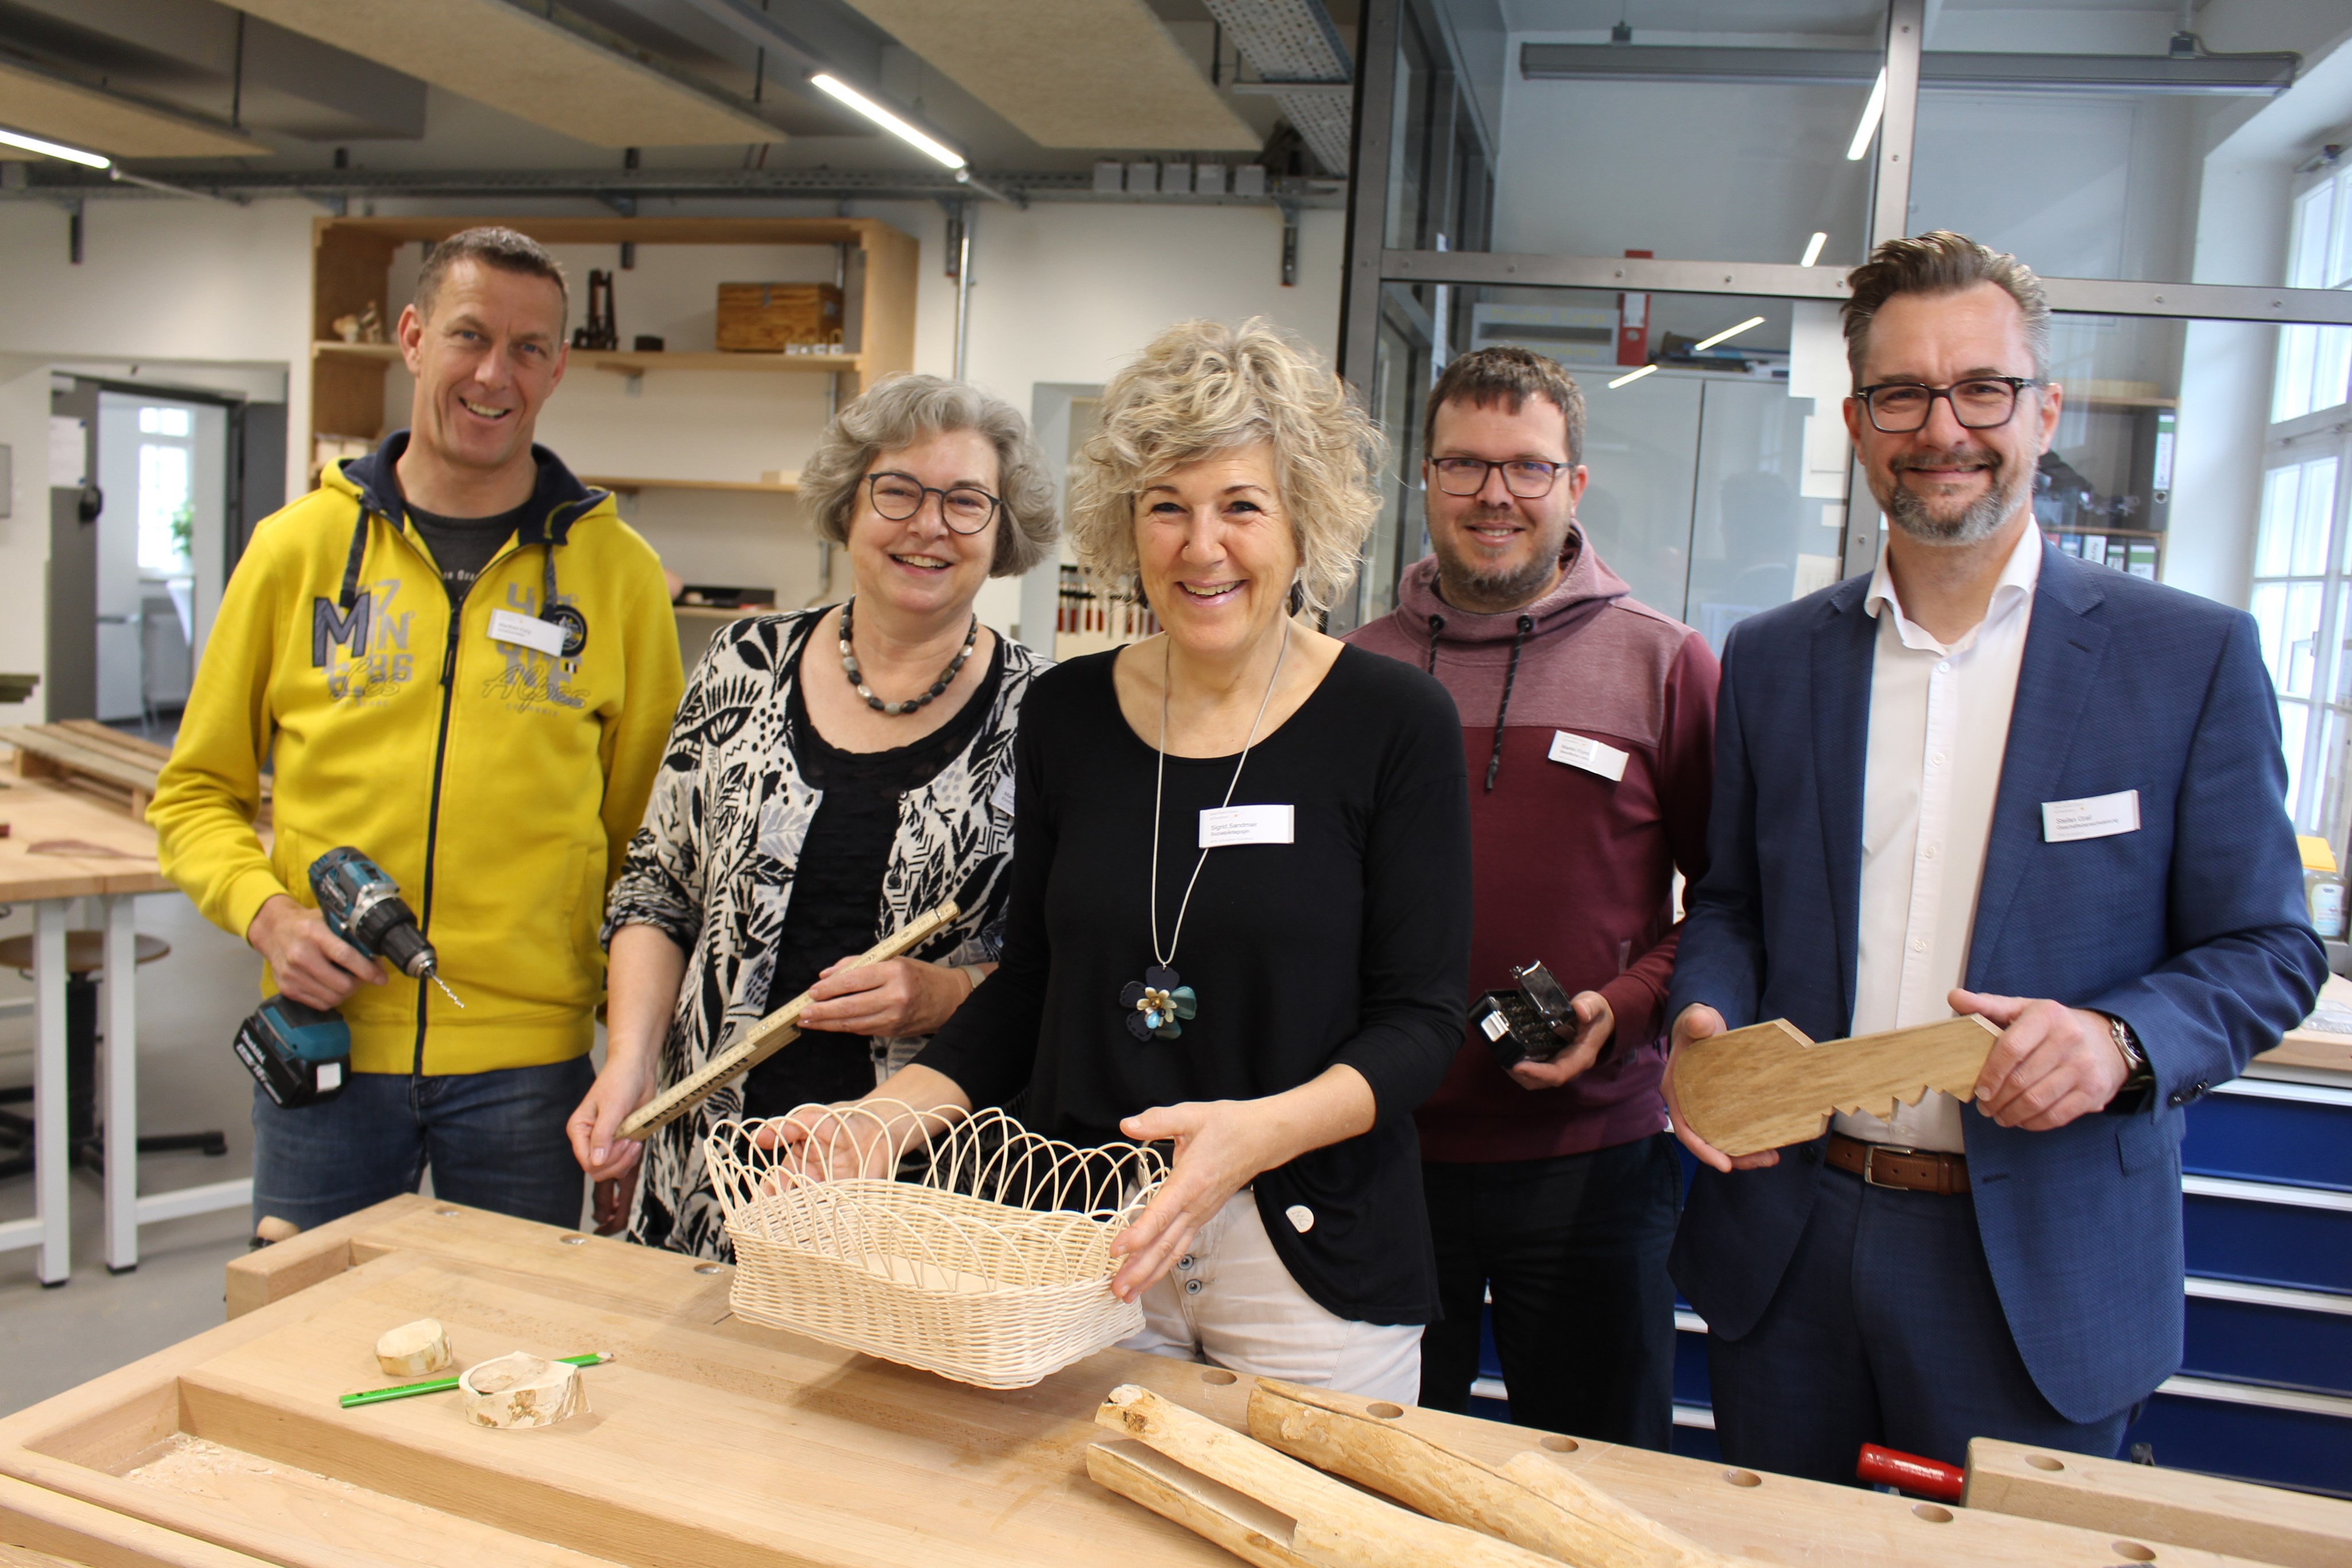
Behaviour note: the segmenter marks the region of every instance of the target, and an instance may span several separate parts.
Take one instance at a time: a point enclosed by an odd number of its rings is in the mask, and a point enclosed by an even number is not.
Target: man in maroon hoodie
[[[1666,1260],[1675,1225],[1680,1173],[1661,1094],[1664,996],[1677,939],[1672,881],[1704,872],[1718,664],[1696,632],[1633,600],[1576,526],[1576,505],[1585,486],[1583,394],[1556,362],[1521,349],[1494,347],[1454,359],[1431,392],[1425,421],[1424,507],[1434,554],[1407,570],[1395,612],[1353,632],[1350,643],[1424,666],[1450,688],[1461,714],[1472,783],[1475,907],[1470,994],[1513,987],[1512,967],[1541,961],[1572,996],[1576,1019],[1555,1060],[1506,1069],[1472,1030],[1441,1090],[1417,1113],[1445,1319],[1424,1336],[1421,1403],[1463,1412],[1476,1372],[1482,1298],[1489,1294],[1513,1421],[1536,1427],[1664,1449],[1670,1438],[1674,1317]]]

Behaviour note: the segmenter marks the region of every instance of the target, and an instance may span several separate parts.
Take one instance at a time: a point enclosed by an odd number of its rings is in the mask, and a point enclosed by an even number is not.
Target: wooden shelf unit
[[[332,321],[377,303],[389,323],[398,319],[398,304],[388,297],[393,254],[404,244],[443,239],[465,228],[499,223],[551,246],[593,244],[774,246],[852,245],[862,251],[864,285],[858,309],[857,351],[845,354],[641,353],[631,350],[572,350],[572,363],[634,377],[650,371],[835,374],[845,400],[882,377],[912,370],[919,246],[915,238],[879,220],[855,218],[624,218],[445,216],[317,219],[314,225],[310,434],[379,437],[386,431],[384,374],[399,359],[396,344],[346,344],[334,336]]]
[[[796,475],[789,480],[730,481],[600,476],[580,476],[584,484],[623,494],[634,495],[648,490],[664,490],[793,496],[800,492]]]

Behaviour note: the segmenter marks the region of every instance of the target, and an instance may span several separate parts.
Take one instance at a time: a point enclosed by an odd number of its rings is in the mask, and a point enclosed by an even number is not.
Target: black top
[[[492,517],[474,518],[449,517],[425,510],[410,502],[405,507],[408,518],[427,544],[453,605],[462,602],[475,580],[532,513],[536,501],[527,501],[520,506]]]
[[[1377,1098],[1375,1128],[1255,1177],[1255,1197],[1275,1247],[1299,1286],[1325,1308],[1353,1321],[1420,1324],[1439,1315],[1412,1112],[1443,1080],[1463,1035],[1472,913],[1468,805],[1459,715],[1443,686],[1411,665],[1347,647],[1307,702],[1250,753],[1233,803],[1293,805],[1295,842],[1221,847],[1207,855],[1172,963],[1199,1006],[1176,1040],[1133,1038],[1118,994],[1153,963],[1148,904],[1156,754],[1126,723],[1113,686],[1113,653],[1077,659],[1040,676],[1024,705],[1017,736],[1013,889],[1002,966],[934,1038],[919,1061],[951,1077],[977,1105],[1002,1104],[1027,1088],[1029,1126],[1084,1145],[1118,1141],[1119,1120],[1154,1105],[1279,1093],[1343,1061],[1360,1071]],[[1220,805],[1237,758],[1168,758],[1158,890],[1161,942],[1169,941],[1198,853],[1199,812]],[[1302,1232],[1287,1211],[1304,1206],[1310,1226]]]
[[[827,742],[811,723],[803,694],[804,679],[845,678],[828,653],[819,650],[810,661],[816,667],[789,685],[786,726],[802,778],[824,794],[803,840],[782,928],[765,1011],[772,1012],[813,985],[824,967],[870,947],[878,938],[882,885],[898,827],[902,795],[931,782],[973,739],[993,706],[1004,664],[1001,638],[981,685],[946,725],[908,745],[872,753],[845,752]],[[829,1103],[859,1097],[875,1087],[871,1041],[865,1036],[811,1030],[751,1071],[743,1085],[745,1116],[774,1117],[809,1102]]]

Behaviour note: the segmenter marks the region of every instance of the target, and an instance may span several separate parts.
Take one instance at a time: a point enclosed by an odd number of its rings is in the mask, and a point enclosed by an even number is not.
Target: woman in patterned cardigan
[[[725,1258],[728,1245],[700,1152],[707,1127],[725,1116],[779,1114],[799,1103],[857,1098],[908,1059],[993,968],[1008,893],[1014,731],[1024,695],[1046,660],[979,625],[971,605],[986,578],[1021,573],[1043,558],[1055,536],[1052,483],[1020,415],[1007,404],[952,381],[908,375],[883,383],[842,408],[803,472],[801,485],[824,536],[845,547],[856,591],[845,606],[739,620],[718,633],[688,685],[646,812],[610,898],[604,935],[610,953],[607,1061],[567,1125],[575,1155],[595,1184],[599,1231],[706,1257]],[[616,1136],[621,1123],[666,1086],[690,1075],[751,1021],[813,988],[797,1041],[640,1144]],[[836,974],[841,961],[950,897],[963,913],[910,956]]]

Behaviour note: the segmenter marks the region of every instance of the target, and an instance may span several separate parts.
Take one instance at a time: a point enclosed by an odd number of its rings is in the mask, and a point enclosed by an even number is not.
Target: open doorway
[[[98,399],[100,486],[108,500],[98,520],[96,716],[104,721],[167,722],[185,703],[195,659],[220,597],[227,499],[229,410],[216,402],[179,399],[163,393],[106,391]]]

